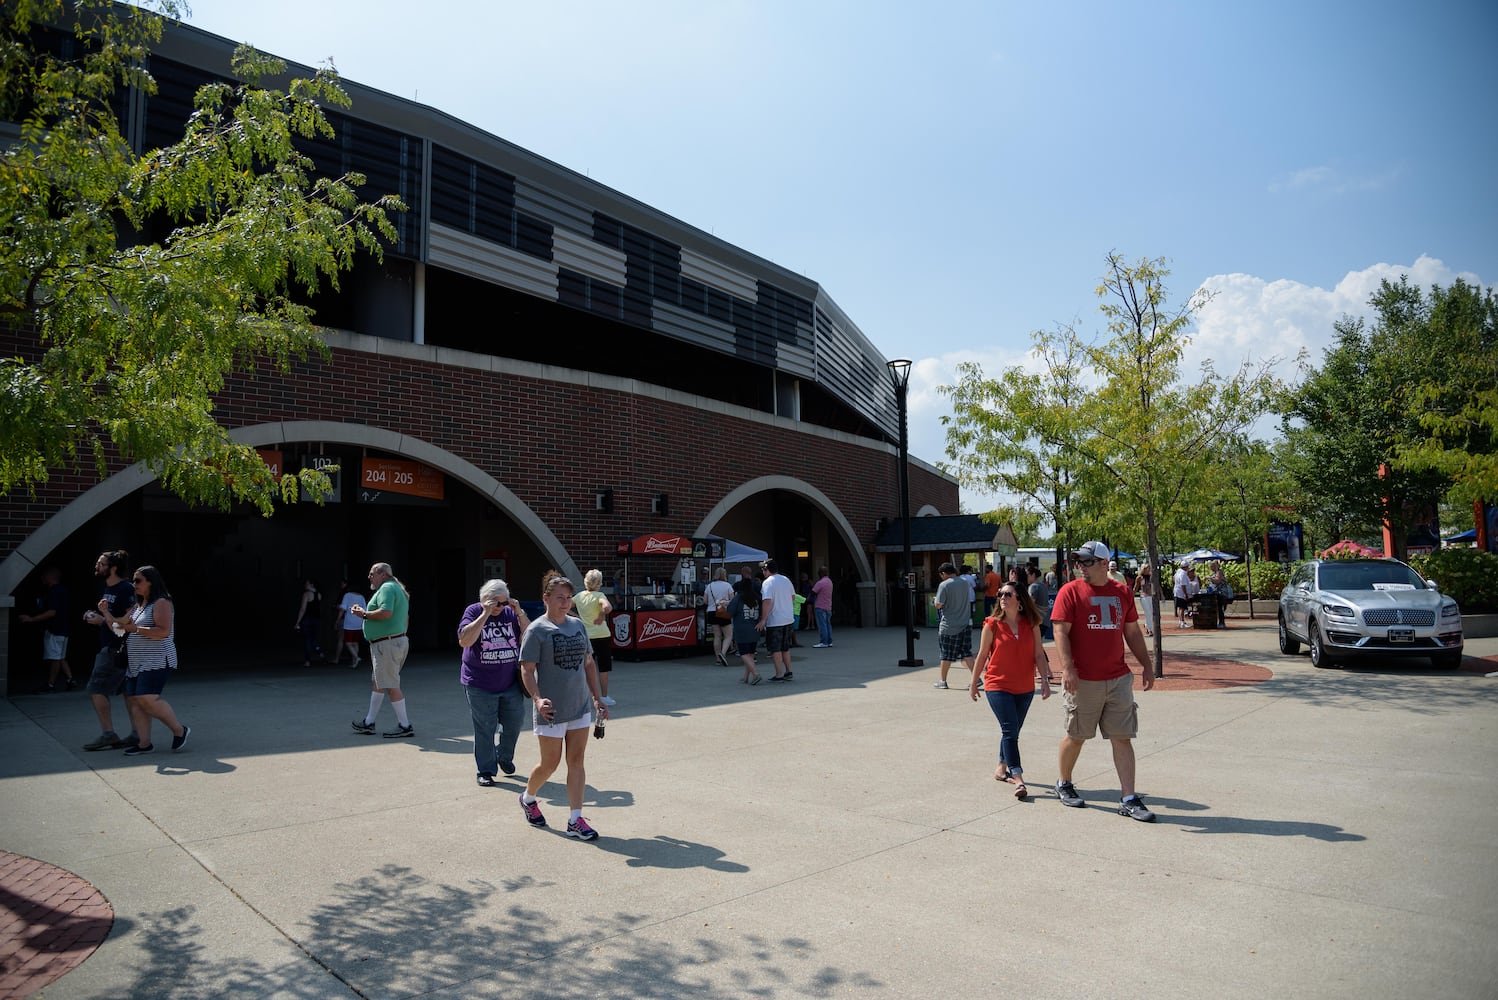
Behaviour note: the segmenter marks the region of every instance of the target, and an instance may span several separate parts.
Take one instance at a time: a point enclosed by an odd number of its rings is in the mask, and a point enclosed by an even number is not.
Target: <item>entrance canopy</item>
[[[1002,556],[1014,557],[1018,552],[1015,537],[1008,524],[997,525],[983,520],[979,515],[944,515],[911,518],[911,552],[955,553],[960,552],[997,553]],[[881,553],[898,553],[903,551],[902,519],[893,519],[885,525],[876,537],[875,550]]]
[[[721,553],[713,556],[712,561],[720,561],[726,563],[757,563],[768,558],[768,552],[751,546],[728,539],[710,536],[705,540],[718,543],[722,546]]]

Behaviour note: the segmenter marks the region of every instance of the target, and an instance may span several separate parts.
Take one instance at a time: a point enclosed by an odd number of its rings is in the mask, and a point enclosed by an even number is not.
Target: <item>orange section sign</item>
[[[397,459],[375,458],[363,458],[361,468],[360,487],[366,490],[377,490],[440,501],[444,499],[444,478],[441,472],[419,463]]]
[[[279,481],[283,465],[283,455],[280,450],[262,449],[256,449],[257,453],[270,469],[272,476]]]

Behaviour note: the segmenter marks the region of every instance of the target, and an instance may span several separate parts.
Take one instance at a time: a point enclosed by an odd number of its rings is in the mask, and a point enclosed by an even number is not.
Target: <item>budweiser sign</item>
[[[653,640],[666,639],[681,642],[687,640],[689,633],[695,626],[695,615],[688,615],[672,621],[665,621],[653,618],[645,620],[641,626],[638,639],[639,643],[643,644]]]
[[[676,554],[682,546],[682,539],[676,536],[649,536],[644,539],[643,554]]]

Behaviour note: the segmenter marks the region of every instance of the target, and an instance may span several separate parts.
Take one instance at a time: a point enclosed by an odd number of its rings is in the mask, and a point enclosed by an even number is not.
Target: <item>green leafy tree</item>
[[[1418,431],[1403,425],[1396,437],[1394,467],[1411,473],[1432,472],[1447,477],[1451,484],[1449,502],[1469,509],[1475,500],[1498,500],[1498,302],[1491,289],[1484,291],[1457,279],[1449,289],[1434,287],[1419,304],[1419,323],[1413,338],[1430,345],[1440,354],[1428,359],[1431,368],[1410,391],[1411,406],[1418,416]]]
[[[1073,508],[1085,470],[1077,464],[1077,457],[1066,450],[1064,439],[1052,436],[1053,424],[1048,415],[1084,393],[1080,346],[1075,338],[1039,332],[1032,334],[1037,372],[1019,365],[1007,369],[996,378],[987,378],[979,365],[967,361],[958,366],[956,383],[939,387],[951,399],[953,412],[940,418],[947,429],[947,457],[953,461],[941,465],[963,484],[992,494],[1015,498],[1015,503],[1000,506],[989,515],[996,521],[1009,521],[1022,536],[1035,537],[1046,520],[1053,526],[1057,562],[1065,566],[1065,551],[1079,540],[1072,538]]]
[[[1371,325],[1346,316],[1336,324],[1336,342],[1327,350],[1320,369],[1305,368],[1302,382],[1288,398],[1284,410],[1286,436],[1292,456],[1292,470],[1307,501],[1308,512],[1336,536],[1374,537],[1387,525],[1395,543],[1395,554],[1403,558],[1408,530],[1425,520],[1454,483],[1472,499],[1498,480],[1493,452],[1498,436],[1498,326],[1493,298],[1459,280],[1449,289],[1433,288],[1428,297],[1402,277],[1398,283],[1384,281],[1369,301],[1375,312]]]
[[[1266,408],[1278,386],[1268,373],[1274,358],[1253,367],[1247,361],[1230,377],[1220,377],[1209,364],[1197,383],[1183,384],[1179,370],[1195,300],[1177,309],[1168,305],[1163,259],[1142,259],[1132,263],[1111,252],[1097,294],[1109,335],[1103,342],[1085,340],[1070,326],[1036,336],[1037,353],[1041,358],[1067,360],[1060,379],[1053,364],[1048,380],[1013,369],[997,382],[986,382],[974,365],[962,370],[963,381],[948,391],[961,405],[948,427],[949,455],[980,455],[987,467],[1001,470],[998,482],[1041,500],[1044,469],[1068,469],[1068,514],[1075,525],[1080,514],[1090,526],[1140,531],[1151,563],[1160,565],[1160,531],[1182,511],[1186,497],[1200,495],[1221,441],[1243,432]],[[1155,672],[1163,675],[1159,630],[1156,626]],[[1043,449],[1044,458],[1024,454]]]
[[[181,4],[165,0],[152,11],[94,0],[11,0],[0,15],[0,118],[19,122],[20,137],[0,154],[0,318],[36,347],[0,361],[0,491],[31,488],[87,457],[102,477],[111,458],[144,462],[166,486],[191,503],[250,502],[269,515],[276,497],[295,498],[298,478],[275,479],[253,449],[235,443],[213,416],[213,398],[233,371],[286,370],[293,359],[328,352],[304,299],[324,284],[333,287],[360,251],[379,257],[382,240],[396,236],[387,214],[404,208],[394,197],[366,203],[356,194],[363,177],[319,178],[296,142],[333,134],[321,107],[349,104],[331,67],[279,90],[259,85],[285,72],[284,64],[241,47],[231,69],[242,84],[218,83],[201,87],[182,139],[169,147],[136,152],[122,135],[113,102],[128,88],[154,93],[145,57]],[[72,24],[73,45],[48,45],[42,28]],[[326,491],[326,476],[303,473],[302,488]]]

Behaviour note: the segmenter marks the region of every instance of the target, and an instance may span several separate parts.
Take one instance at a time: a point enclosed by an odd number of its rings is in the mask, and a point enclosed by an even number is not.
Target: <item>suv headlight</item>
[[[1333,604],[1328,603],[1324,605],[1324,611],[1328,617],[1351,620],[1356,618],[1356,610],[1350,606]]]
[[[1443,603],[1441,610],[1441,617],[1444,619],[1453,619],[1461,617],[1458,605],[1453,602],[1451,603]]]

